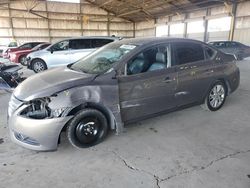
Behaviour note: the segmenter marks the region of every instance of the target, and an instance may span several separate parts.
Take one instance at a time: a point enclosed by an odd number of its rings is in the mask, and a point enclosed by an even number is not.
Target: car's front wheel
[[[207,97],[205,99],[204,105],[201,105],[206,109],[212,111],[216,111],[220,109],[223,105],[225,102],[227,95],[227,89],[224,83],[220,81],[218,81],[212,86],[208,93]]]
[[[93,109],[88,108],[83,110],[82,110],[76,114],[69,124],[66,131],[66,134],[69,141],[74,147],[80,148],[84,148],[93,146],[99,143],[106,137],[108,130],[108,125],[106,117],[100,111]]]
[[[47,69],[47,67],[44,61],[40,59],[35,59],[32,64],[32,68],[35,73],[38,73],[43,71]]]

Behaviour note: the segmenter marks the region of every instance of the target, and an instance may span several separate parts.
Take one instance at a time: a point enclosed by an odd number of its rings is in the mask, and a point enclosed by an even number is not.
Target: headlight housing
[[[67,110],[71,109],[72,108],[64,107],[60,107],[55,109],[51,109],[49,106],[49,104],[53,98],[54,97],[47,97],[43,98],[35,99],[25,104],[28,106],[19,114],[21,115],[28,116],[26,117],[37,119],[43,119],[60,117],[66,109]]]

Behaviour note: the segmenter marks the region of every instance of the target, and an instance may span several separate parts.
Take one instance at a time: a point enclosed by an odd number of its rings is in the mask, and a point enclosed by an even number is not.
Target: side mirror
[[[50,48],[49,50],[51,53],[52,55],[54,51],[53,48]]]

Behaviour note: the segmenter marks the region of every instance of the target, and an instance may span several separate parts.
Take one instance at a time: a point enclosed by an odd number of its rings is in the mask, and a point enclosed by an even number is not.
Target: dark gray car
[[[192,40],[184,39],[154,38],[124,40],[106,45],[88,56],[69,66],[54,69],[32,76],[19,85],[15,90],[10,100],[8,112],[10,134],[13,141],[27,148],[37,150],[56,150],[61,131],[66,130],[67,136],[71,144],[77,147],[87,147],[92,146],[102,141],[110,130],[114,130],[118,133],[122,132],[124,124],[151,117],[195,104],[202,104],[207,109],[215,111],[221,108],[229,94],[236,90],[239,84],[240,75],[233,56],[225,54],[204,43]]]
[[[213,46],[225,53],[231,54],[234,55],[237,60],[243,60],[245,58],[250,56],[250,47],[238,42],[232,41],[212,41],[214,42],[209,42],[208,44]]]

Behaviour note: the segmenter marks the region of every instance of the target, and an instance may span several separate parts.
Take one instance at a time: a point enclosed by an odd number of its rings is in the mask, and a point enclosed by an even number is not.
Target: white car
[[[9,49],[11,48],[15,48],[18,47],[18,43],[16,42],[10,42],[9,44],[5,45],[0,45],[0,57],[3,57],[5,52]]]
[[[30,53],[26,58],[28,68],[32,70],[37,73],[54,67],[62,66],[75,62],[80,59],[84,57],[98,48],[103,46],[111,42],[117,41],[121,39],[117,37],[77,37],[79,38],[75,38],[65,39],[53,44],[42,50]]]

